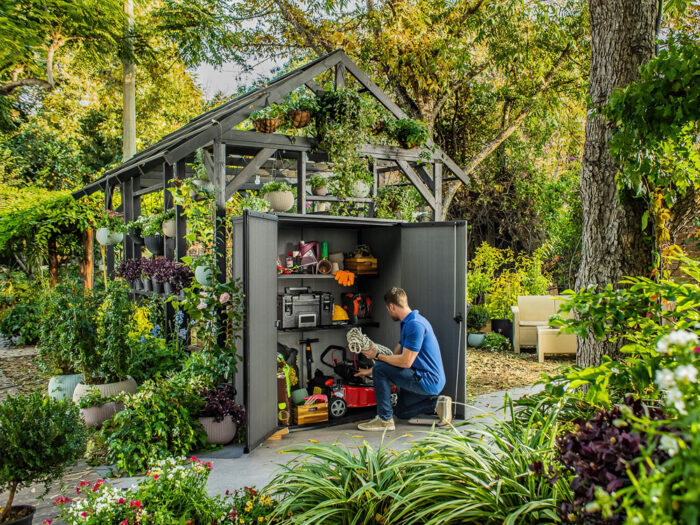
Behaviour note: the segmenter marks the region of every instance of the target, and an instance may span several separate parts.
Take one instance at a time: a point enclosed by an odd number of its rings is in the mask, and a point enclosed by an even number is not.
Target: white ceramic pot
[[[264,198],[270,205],[273,211],[283,212],[288,210],[294,206],[294,194],[290,191],[273,191],[265,194]]]
[[[69,375],[58,375],[50,378],[48,386],[48,393],[51,398],[60,400],[61,399],[71,399],[74,391],[77,385],[82,379],[82,374],[71,374]]]
[[[103,397],[109,397],[121,392],[136,393],[138,388],[135,380],[129,376],[125,380],[121,382],[92,385],[87,385],[81,382],[77,384],[72,397],[73,402],[78,402],[83,397],[94,390],[98,390]]]
[[[84,421],[86,427],[90,428],[101,425],[115,414],[124,409],[124,404],[120,402],[109,402],[100,406],[96,406],[87,408],[82,408],[79,410],[80,416]]]
[[[328,192],[328,187],[326,186],[321,186],[323,187],[319,187],[312,190],[314,195],[319,196],[326,196]]]
[[[170,219],[162,222],[162,230],[164,235],[171,238],[176,236],[176,224],[175,219]]]
[[[314,202],[314,211],[317,212],[325,212],[330,210],[331,203],[327,202]]]
[[[368,196],[370,192],[371,188],[369,184],[361,180],[357,180],[353,185],[351,191],[351,196],[358,198],[364,198]]]
[[[222,421],[218,422],[214,421],[214,417],[199,417],[198,419],[205,429],[207,436],[206,444],[224,445],[231,442],[234,438],[236,434],[237,426],[230,415],[227,415]]]
[[[204,266],[198,266],[195,270],[195,278],[198,283],[203,286],[207,286],[211,285],[211,268]]]
[[[119,232],[112,232],[107,228],[98,228],[96,232],[96,238],[99,244],[104,245],[113,245],[121,243],[123,239],[123,233]]]

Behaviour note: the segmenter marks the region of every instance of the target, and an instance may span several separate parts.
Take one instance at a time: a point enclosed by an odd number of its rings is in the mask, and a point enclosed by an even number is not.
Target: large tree
[[[591,39],[591,65],[589,81],[590,109],[586,125],[586,136],[580,181],[583,217],[581,262],[576,284],[576,289],[607,284],[616,284],[625,275],[648,275],[651,263],[651,250],[642,232],[642,218],[646,209],[644,201],[635,197],[631,191],[618,191],[617,177],[619,166],[610,155],[608,144],[613,124],[594,111],[606,105],[614,90],[639,79],[639,67],[649,61],[654,55],[660,3],[656,0],[589,0]],[[587,366],[598,365],[603,355],[616,356],[621,342],[600,341],[590,334],[588,338],[580,338],[577,359],[578,364]]]

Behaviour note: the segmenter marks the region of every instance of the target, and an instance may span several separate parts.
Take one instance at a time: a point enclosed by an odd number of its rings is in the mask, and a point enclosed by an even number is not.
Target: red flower
[[[86,511],[82,511],[84,512],[80,513],[80,516],[83,517],[87,517],[88,513]]]
[[[203,464],[209,468],[209,469],[213,469],[212,463],[211,462],[207,462]]]
[[[79,488],[77,486],[76,489],[76,494],[78,494],[78,496],[81,492]]]
[[[696,346],[693,351],[694,353],[699,354],[700,354],[700,346]]]
[[[156,480],[159,478],[159,475],[155,474],[157,475],[153,475],[153,479]]]
[[[129,519],[127,518],[123,520],[120,525],[127,525],[129,521]]]
[[[231,492],[227,489],[225,492],[226,493],[224,494],[228,496],[230,493]]]
[[[118,502],[119,504],[123,504],[125,503],[125,499],[123,498],[119,498]]]
[[[131,501],[129,502],[129,506],[133,508],[140,508],[142,504],[140,501],[136,500],[137,501]]]
[[[200,460],[194,456],[193,456],[187,461],[191,462],[195,462],[200,463]]]
[[[87,486],[91,486],[91,483],[88,481],[81,481],[79,484],[80,487]]]
[[[53,505],[62,505],[71,501],[68,497],[63,497],[59,496],[53,501]]]
[[[51,519],[46,519],[42,521],[42,524],[49,525],[51,524],[53,520]]]

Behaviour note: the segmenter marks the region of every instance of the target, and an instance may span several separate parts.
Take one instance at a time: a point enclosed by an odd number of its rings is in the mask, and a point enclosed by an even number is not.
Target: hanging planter
[[[310,186],[311,184],[313,194],[317,196],[326,196],[328,192],[328,183],[327,179],[319,175],[313,175],[309,180]]]
[[[256,120],[253,120],[253,124],[257,132],[266,133],[273,133],[279,128],[282,123],[282,118],[261,118]]]
[[[117,232],[112,231],[105,227],[96,229],[96,238],[99,244],[105,246],[109,246],[118,244],[122,242],[123,238],[123,233]]]
[[[429,138],[429,134],[426,126],[422,122],[412,119],[407,118],[398,120],[392,124],[392,133],[395,139],[403,149],[415,149],[426,144]]]
[[[162,222],[162,229],[164,236],[172,238],[176,236],[176,223],[175,219],[169,219]]]
[[[309,125],[311,121],[311,115],[310,111],[298,110],[288,112],[287,116],[292,126],[299,129],[305,127]]]
[[[353,183],[351,190],[351,195],[356,198],[366,198],[369,194],[371,190],[370,184],[362,180],[358,180]]]
[[[164,237],[158,233],[154,235],[149,235],[144,238],[146,249],[154,255],[162,255],[164,252]]]
[[[195,279],[199,284],[203,286],[207,286],[211,285],[211,267],[202,265],[195,268]]]
[[[289,210],[294,206],[295,199],[294,194],[290,186],[285,182],[269,182],[262,187],[261,192],[264,198],[270,205],[273,211],[282,212]]]

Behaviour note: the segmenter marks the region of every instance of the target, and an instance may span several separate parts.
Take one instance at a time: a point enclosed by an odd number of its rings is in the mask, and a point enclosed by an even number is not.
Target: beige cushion
[[[544,326],[548,326],[548,321],[520,321],[519,325],[522,327],[533,327]]]
[[[548,321],[550,317],[556,313],[556,301],[555,296],[518,296],[517,301],[519,310],[521,326],[526,321]]]

